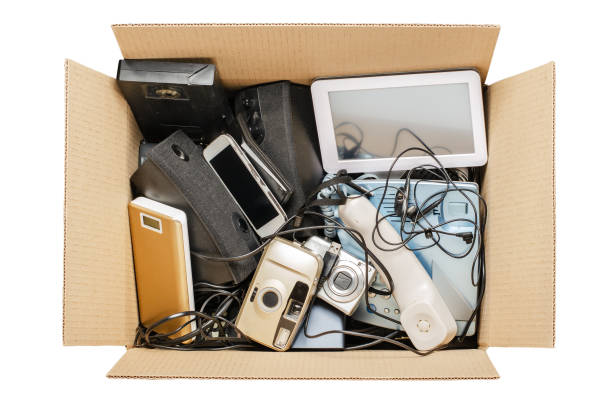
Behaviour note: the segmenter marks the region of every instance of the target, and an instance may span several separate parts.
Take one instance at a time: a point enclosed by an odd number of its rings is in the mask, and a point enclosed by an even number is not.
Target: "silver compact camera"
[[[357,308],[363,295],[375,277],[376,269],[370,264],[368,268],[368,283],[366,287],[366,264],[343,250],[337,242],[331,242],[316,236],[312,236],[302,245],[306,248],[319,255],[323,260],[323,268],[321,276],[320,287],[316,296],[349,316],[353,314]]]

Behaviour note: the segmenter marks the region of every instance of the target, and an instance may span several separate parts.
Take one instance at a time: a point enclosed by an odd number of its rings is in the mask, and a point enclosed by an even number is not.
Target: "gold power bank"
[[[195,310],[186,214],[180,210],[143,197],[137,197],[128,206],[139,314],[141,324],[147,327],[168,316],[179,312]],[[191,319],[193,316],[184,316],[166,322],[153,329],[159,333],[171,333]],[[195,321],[169,337],[175,338],[182,336],[195,330]]]

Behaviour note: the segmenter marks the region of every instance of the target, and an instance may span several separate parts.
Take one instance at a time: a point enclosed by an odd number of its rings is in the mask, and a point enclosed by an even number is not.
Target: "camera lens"
[[[273,308],[277,305],[279,301],[279,297],[275,291],[269,290],[264,293],[262,297],[262,302],[265,306],[269,308]]]
[[[259,309],[265,312],[273,312],[277,310],[281,306],[282,296],[280,292],[276,288],[272,287],[267,287],[263,288],[260,288],[259,292],[257,295],[257,304]]]
[[[354,261],[339,260],[335,267],[331,270],[326,282],[323,284],[323,288],[329,297],[333,297],[334,301],[343,302],[349,302],[359,298],[363,294],[365,285],[363,271]]]
[[[351,285],[353,281],[353,279],[349,273],[344,271],[340,271],[342,272],[338,272],[333,281],[334,285],[340,290],[343,291],[348,290]]]

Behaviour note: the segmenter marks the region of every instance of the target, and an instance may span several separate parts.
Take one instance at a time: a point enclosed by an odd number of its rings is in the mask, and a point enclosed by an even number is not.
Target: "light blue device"
[[[310,335],[315,335],[332,330],[344,330],[344,314],[317,298],[312,304],[310,311],[308,326],[308,331]],[[305,324],[303,322],[292,344],[292,349],[308,349],[317,350],[344,349],[345,337],[343,333],[332,333],[314,338],[309,338],[305,335],[304,328]]]
[[[417,204],[423,209],[440,198],[448,186],[448,191],[440,205],[418,220],[414,231],[421,231],[449,221],[454,221],[441,226],[437,230],[454,234],[459,233],[468,234],[466,240],[458,236],[435,233],[429,238],[422,232],[407,243],[430,276],[457,322],[457,334],[461,334],[476,305],[478,289],[472,282],[472,266],[477,255],[481,236],[475,231],[473,222],[465,221],[467,219],[476,222],[478,230],[480,225],[478,184],[470,182],[455,182],[457,189],[445,182],[417,180],[411,180],[410,194],[408,200],[408,206],[415,205],[415,190]],[[382,216],[393,215],[387,218],[396,230],[400,232],[401,218],[395,214],[395,199],[397,190],[405,184],[405,179],[390,179],[380,211]],[[391,329],[403,330],[401,325],[384,319],[372,313],[367,307],[364,298],[351,318],[370,324]],[[393,297],[367,293],[370,304],[376,311],[399,321],[401,315]],[[365,175],[353,182],[373,193],[370,200],[377,208],[383,196],[385,179],[372,179],[373,175]],[[364,261],[363,249],[344,230],[338,230],[337,235],[345,251]],[[436,245],[422,250],[414,250],[423,247],[429,246],[439,238],[439,244],[454,255],[463,255],[470,249],[469,234],[475,239],[472,249],[467,256],[459,259],[449,256]],[[324,213],[340,222],[337,206],[323,207]],[[319,193],[319,198],[339,198],[333,188],[328,188]],[[348,197],[361,193],[344,184],[337,185]],[[372,286],[379,289],[387,288],[378,275]],[[405,232],[410,232],[415,224],[407,217],[404,228]],[[475,334],[476,318],[468,328],[467,337]],[[477,262],[474,271],[474,282],[477,282]],[[326,231],[326,236],[333,237],[334,230]],[[408,235],[404,233],[401,238],[405,240]]]

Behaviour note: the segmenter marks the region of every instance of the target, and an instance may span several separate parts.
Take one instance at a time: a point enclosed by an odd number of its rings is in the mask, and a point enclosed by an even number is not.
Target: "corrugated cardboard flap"
[[[127,210],[127,205],[130,199],[129,177],[137,166],[137,151],[140,134],[129,109],[113,79],[71,61],[66,61],[66,109],[64,251],[64,285],[63,342],[67,345],[123,345],[132,342],[137,321],[137,311]]]
[[[487,265],[486,291],[480,330],[480,344],[487,346],[530,346],[553,347],[555,338],[555,185],[554,160],[554,94],[555,84],[554,63],[549,64],[490,85],[487,92],[487,129],[489,160],[483,184],[483,193],[489,207],[489,218],[485,240]]]
[[[495,369],[484,350],[450,350],[434,353],[425,357],[402,351],[311,352],[287,352],[281,353],[246,351],[202,351],[182,352],[154,349],[134,349],[129,350],[108,373],[108,377],[123,378],[228,378],[251,379],[490,379],[499,377]]]
[[[325,76],[370,74],[438,69],[477,68],[485,81],[499,32],[499,26],[490,25],[352,24],[208,24],[114,25],[113,30],[124,57],[136,59],[158,58],[179,59],[208,58],[218,66],[223,83],[232,88],[279,80],[290,80],[297,83],[310,84],[313,78]]]

